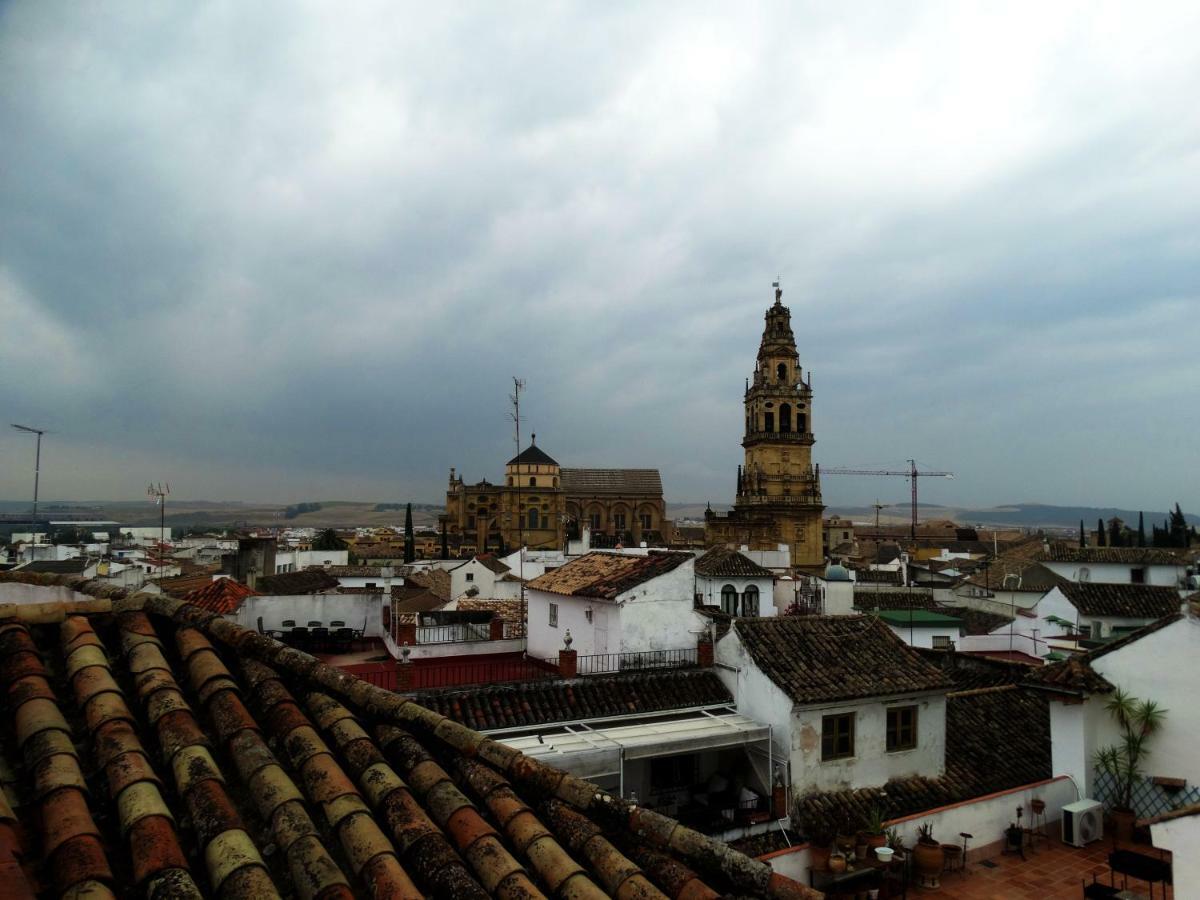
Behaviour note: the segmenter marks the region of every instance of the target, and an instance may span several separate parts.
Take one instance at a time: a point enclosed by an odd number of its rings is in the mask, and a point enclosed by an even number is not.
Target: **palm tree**
[[[312,546],[313,550],[330,551],[348,550],[349,544],[341,537],[335,529],[331,528],[327,528],[319,533],[314,540]]]
[[[1132,795],[1135,784],[1143,776],[1139,764],[1145,752],[1148,739],[1162,727],[1167,711],[1151,700],[1139,700],[1118,687],[1106,704],[1105,709],[1116,721],[1122,732],[1121,742],[1099,749],[1095,758],[1097,768],[1111,776],[1116,784],[1116,808],[1132,812]]]

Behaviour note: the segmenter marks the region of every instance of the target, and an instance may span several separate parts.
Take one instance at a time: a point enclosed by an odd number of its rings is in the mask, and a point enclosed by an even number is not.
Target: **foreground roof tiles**
[[[532,589],[573,596],[582,596],[613,600],[619,595],[672,570],[693,558],[691,553],[652,551],[645,555],[598,552],[592,552],[569,562],[530,581],[527,586]]]
[[[949,688],[953,684],[944,674],[896,636],[888,626],[875,616],[781,616],[770,618],[736,620],[733,628],[757,665],[771,681],[796,703],[807,704]]]
[[[382,689],[194,605],[157,595],[133,594],[67,576],[58,583],[115,600],[112,613],[68,617],[60,626],[0,622],[0,686],[4,732],[14,736],[17,814],[0,807],[0,827],[15,817],[29,836],[34,892],[94,896],[266,898],[291,895],[306,900],[358,897],[715,897],[725,895],[812,899],[820,895],[712,839],[511,749],[408,698]]]

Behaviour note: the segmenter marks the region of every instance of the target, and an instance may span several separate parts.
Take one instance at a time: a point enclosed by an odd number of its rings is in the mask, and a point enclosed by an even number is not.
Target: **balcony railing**
[[[488,624],[468,623],[456,623],[447,625],[421,626],[416,627],[416,643],[420,645],[490,640],[490,628]]]
[[[457,660],[443,664],[414,666],[412,673],[412,689],[416,690],[536,680],[559,677],[557,667],[532,658],[504,660]]]
[[[697,648],[659,650],[629,653],[582,655],[577,658],[577,675],[581,676],[646,670],[687,668],[698,666]],[[558,663],[557,659],[548,662]]]

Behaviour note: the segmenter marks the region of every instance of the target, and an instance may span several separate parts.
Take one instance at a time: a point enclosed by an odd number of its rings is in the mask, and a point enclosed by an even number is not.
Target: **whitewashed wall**
[[[792,702],[753,662],[741,641],[735,624],[725,636],[718,640],[714,653],[717,674],[733,696],[738,712],[772,727],[773,757],[779,760],[791,760],[791,724]]]
[[[1200,842],[1200,815],[1191,815],[1151,825],[1152,844],[1156,847],[1171,851],[1173,855],[1172,864],[1174,897],[1178,900],[1193,900],[1200,897],[1200,855],[1196,852]]]
[[[759,616],[764,617],[776,615],[774,595],[774,579],[770,576],[754,578],[748,577],[709,577],[699,575],[695,576],[695,592],[702,596],[702,602],[707,605],[722,606],[721,592],[725,585],[733,585],[739,596],[739,615],[742,596],[748,586],[754,586],[759,591]]]
[[[961,642],[959,626],[931,627],[916,626],[912,629],[902,626],[898,626],[888,623],[890,630],[906,643],[913,647],[933,648],[935,637],[944,637],[957,646],[963,649]]]
[[[308,621],[322,621],[326,627],[334,620],[344,621],[347,627],[356,629],[365,628],[364,635],[375,637],[382,635],[382,594],[311,594],[278,596],[264,595],[247,597],[235,617],[237,623],[249,629],[256,629],[258,617],[262,617],[264,630],[281,630],[283,620],[294,620],[297,626],[307,626]]]
[[[1135,568],[1146,569],[1146,584],[1165,586],[1176,586],[1180,577],[1184,574],[1185,566],[1167,566],[1161,565],[1145,566],[1109,563],[1088,564],[1059,562],[1043,562],[1042,565],[1059,575],[1071,581],[1088,581],[1096,583],[1108,583],[1127,584],[1132,583],[1131,570]],[[1087,569],[1086,577],[1080,578],[1080,569]]]
[[[834,791],[881,786],[891,779],[915,775],[937,777],[945,772],[945,696],[924,694],[853,703],[794,708],[790,727],[791,743],[792,784],[802,786],[805,791]],[[822,716],[855,712],[855,755],[849,759],[821,761]],[[918,746],[912,750],[890,753],[886,751],[886,711],[889,707],[918,705]]]

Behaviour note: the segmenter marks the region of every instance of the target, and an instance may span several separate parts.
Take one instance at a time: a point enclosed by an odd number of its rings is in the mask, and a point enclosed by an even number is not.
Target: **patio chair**
[[[306,624],[310,629],[313,628],[322,627],[323,623],[318,620],[311,620]]]
[[[291,628],[288,634],[288,643],[299,649],[306,648],[310,645],[310,636],[308,627],[299,626]]]
[[[346,627],[340,627],[335,629],[331,633],[331,640],[333,645],[340,650],[344,651],[352,648],[355,642],[355,634],[353,629]]]
[[[345,622],[338,620],[334,620],[330,622],[329,628],[334,629],[341,628],[345,627]]]
[[[317,627],[312,627],[310,633],[312,646],[316,649],[327,649],[329,642],[329,629],[324,627],[319,626]]]
[[[296,624],[295,620],[283,620],[281,624],[282,628],[288,629],[295,628]]]

